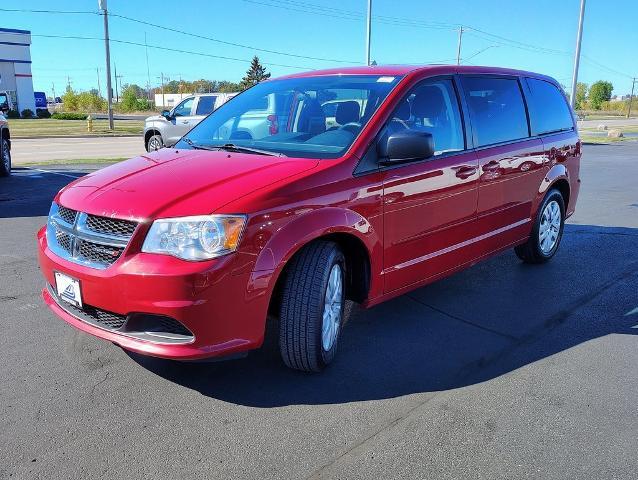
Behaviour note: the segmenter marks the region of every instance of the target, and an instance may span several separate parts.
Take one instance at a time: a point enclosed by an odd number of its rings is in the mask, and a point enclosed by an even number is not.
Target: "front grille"
[[[73,225],[76,219],[77,213],[77,211],[61,206],[59,206],[58,214],[62,220],[71,225]]]
[[[56,239],[58,243],[66,252],[71,253],[72,253],[71,236],[68,234],[60,230],[56,230]]]
[[[156,316],[155,315],[154,320],[156,324],[157,331],[187,336],[193,335],[184,325],[170,317]]]
[[[51,284],[47,284],[47,290],[58,306],[74,317],[88,324],[126,336],[155,343],[174,344],[182,344],[194,342],[194,335],[188,328],[175,319],[161,315],[138,313],[123,315],[86,304],[81,307],[76,306],[61,299]]]
[[[124,249],[122,248],[99,244],[83,240],[79,240],[79,245],[78,254],[80,257],[89,261],[106,265],[110,265],[111,264],[120,257]]]
[[[86,214],[58,205],[54,203],[51,208],[47,230],[47,237],[50,249],[59,256],[73,262],[85,265],[94,268],[103,269],[108,267],[121,257],[137,225],[135,222]]]
[[[50,293],[61,307],[73,315],[86,322],[109,330],[116,330],[122,328],[126,321],[127,316],[118,314],[85,304],[81,307],[63,301],[56,295],[53,287],[49,284],[48,288]]]
[[[86,225],[88,229],[101,234],[114,235],[124,237],[131,237],[137,225],[136,222],[118,219],[104,217],[92,215],[87,215]]]

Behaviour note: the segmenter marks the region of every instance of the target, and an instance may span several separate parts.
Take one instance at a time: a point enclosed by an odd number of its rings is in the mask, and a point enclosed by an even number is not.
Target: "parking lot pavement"
[[[143,140],[141,135],[132,137],[102,137],[80,138],[59,138],[13,139],[12,144],[12,161],[14,166],[19,166],[28,163],[52,163],[56,160],[68,160],[81,159],[128,158],[145,153]]]
[[[0,314],[0,460],[0,478],[452,478],[635,478],[638,423],[636,400],[638,393],[638,189],[631,185],[638,176],[638,143],[585,147],[580,203],[556,257],[546,266],[526,266],[511,251],[446,279],[364,312],[359,310],[345,329],[337,361],[321,375],[307,375],[284,368],[272,343],[243,359],[207,364],[182,364],[141,357],[72,329],[45,309],[39,296],[42,280],[37,267],[34,234],[44,220],[53,194],[72,177],[81,175],[92,167],[21,169],[12,178],[0,180]]]

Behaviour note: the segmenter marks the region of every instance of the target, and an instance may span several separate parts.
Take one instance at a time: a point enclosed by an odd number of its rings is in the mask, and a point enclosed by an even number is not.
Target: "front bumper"
[[[192,360],[231,354],[257,348],[262,344],[269,299],[266,285],[262,280],[260,288],[255,288],[250,269],[245,268],[237,269],[232,255],[205,262],[188,262],[164,255],[125,252],[122,257],[107,269],[101,270],[70,262],[58,256],[48,248],[45,227],[38,232],[39,260],[42,272],[48,285],[55,285],[55,271],[60,272],[80,280],[83,304],[122,316],[140,313],[169,317],[179,322],[192,332],[194,338],[186,342],[168,342],[162,339],[153,340],[136,338],[127,334],[106,329],[89,322],[45,287],[42,292],[43,299],[50,309],[69,324],[83,331],[117,344],[123,348],[142,354],[171,359]]]

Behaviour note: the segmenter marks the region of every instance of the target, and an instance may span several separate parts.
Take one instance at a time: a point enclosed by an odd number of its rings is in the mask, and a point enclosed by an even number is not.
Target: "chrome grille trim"
[[[71,262],[98,269],[105,269],[114,263],[122,254],[129,242],[131,236],[125,236],[102,233],[94,231],[88,228],[87,223],[88,214],[81,212],[76,212],[74,224],[69,224],[67,220],[69,218],[66,211],[75,212],[53,203],[49,215],[47,226],[47,239],[49,247],[55,254]],[[63,211],[66,218],[62,217],[61,211]]]

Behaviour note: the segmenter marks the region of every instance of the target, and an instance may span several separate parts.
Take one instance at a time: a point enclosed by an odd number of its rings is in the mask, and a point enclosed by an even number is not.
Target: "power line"
[[[58,14],[90,14],[99,15],[99,12],[95,11],[85,11],[53,10],[31,9],[14,9],[0,8],[0,11],[8,12],[27,13],[35,13]]]
[[[253,50],[261,52],[297,58],[338,63],[349,63],[347,64],[358,63],[352,61],[303,55],[262,48],[249,45],[232,42],[204,35],[194,33],[154,23],[115,13],[109,12],[109,16],[140,24],[167,31],[222,44],[235,47]],[[0,11],[27,13],[67,14],[90,14],[99,15],[99,12],[85,11],[40,10],[28,9],[10,9],[0,8]]]
[[[281,0],[274,3],[274,0],[243,0],[244,2],[304,13],[318,15],[352,21],[361,21],[366,19],[365,15],[359,12],[329,8],[303,2]],[[451,30],[457,27],[457,24],[449,24],[441,22],[425,22],[412,19],[379,15],[375,15],[371,18],[378,22],[392,25],[445,30]]]
[[[148,48],[159,50],[188,54],[206,57],[246,63],[251,63],[252,60],[238,58],[218,55],[209,54],[205,53],[159,46],[153,45],[148,45]],[[100,37],[86,37],[70,35],[59,35],[37,34],[32,34],[32,37],[53,38],[79,40],[104,41],[104,38]],[[276,66],[287,68],[292,68],[304,70],[311,70],[311,68],[306,66],[302,66],[276,63],[265,61],[263,63],[267,65]],[[109,38],[111,42],[142,47],[147,47],[144,43]]]

